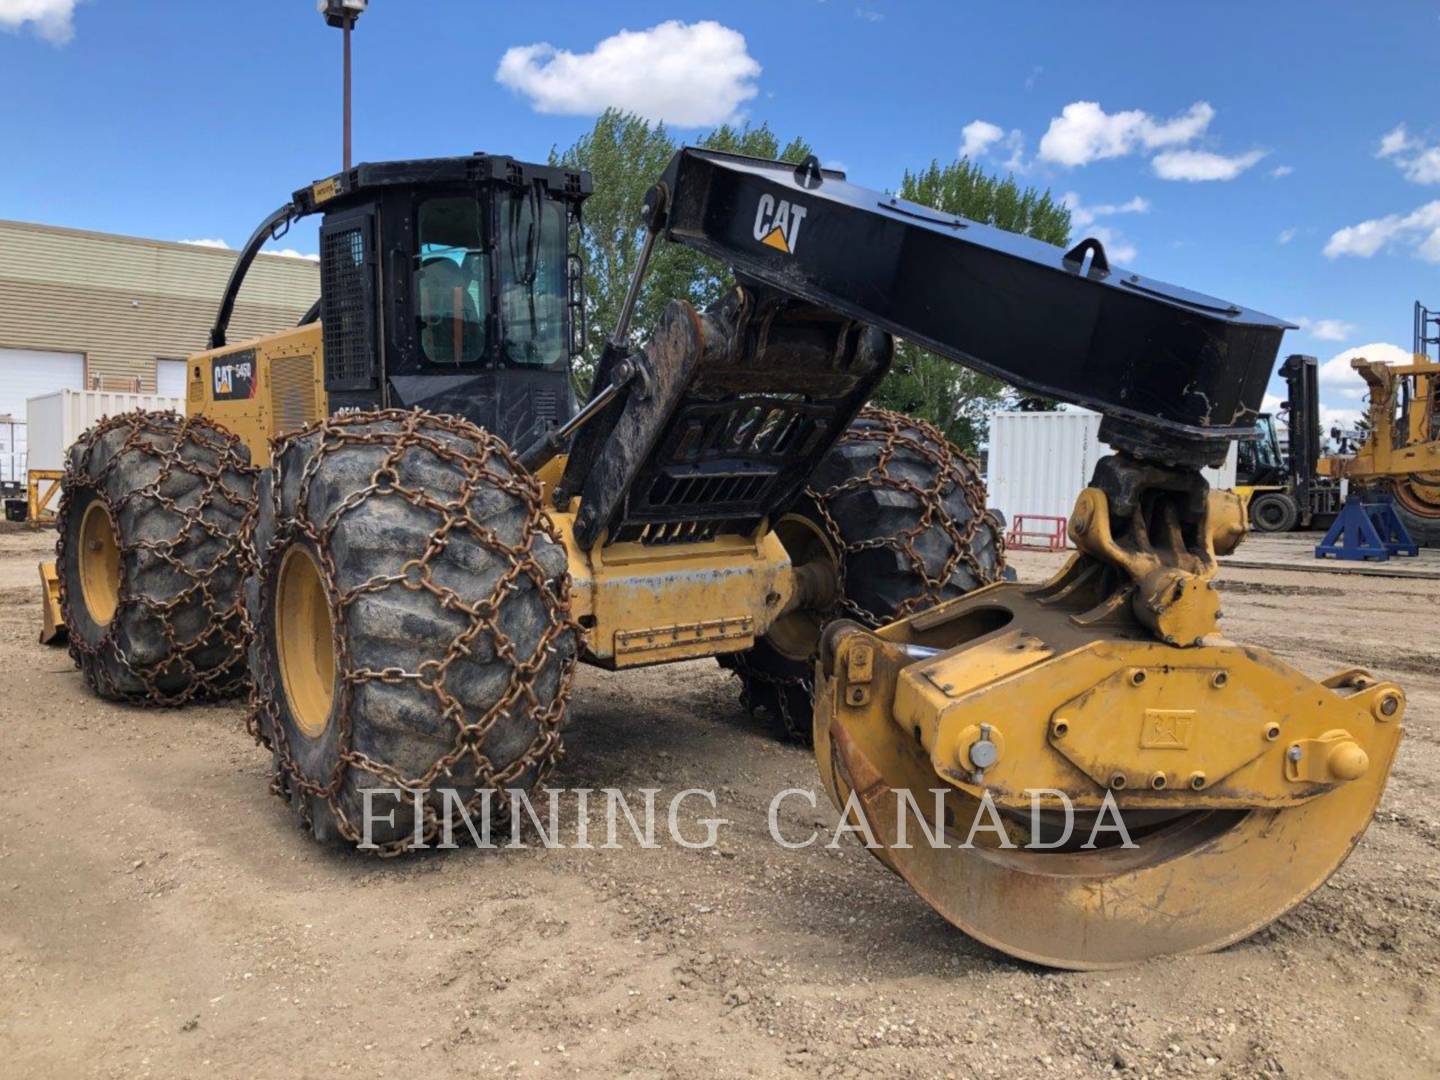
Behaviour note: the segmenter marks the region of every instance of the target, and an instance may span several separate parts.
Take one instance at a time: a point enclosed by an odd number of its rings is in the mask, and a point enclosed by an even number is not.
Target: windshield
[[[499,225],[501,318],[506,358],[513,363],[538,366],[556,365],[566,360],[566,215],[565,206],[531,189],[501,198]]]
[[[1257,468],[1278,468],[1283,466],[1278,447],[1273,418],[1270,414],[1260,414],[1256,422],[1254,441],[1243,441],[1240,446],[1241,453],[1250,458]]]
[[[483,241],[482,204],[472,197],[431,198],[421,204],[418,217],[419,241],[414,274],[414,294],[417,298],[417,331],[424,357],[432,363],[457,365],[483,361],[486,352],[485,321],[489,305],[489,267]]]

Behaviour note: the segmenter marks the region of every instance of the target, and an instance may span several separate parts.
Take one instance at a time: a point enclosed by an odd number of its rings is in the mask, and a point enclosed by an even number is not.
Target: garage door
[[[0,478],[8,482],[23,482],[25,474],[24,466],[27,440],[25,425],[27,399],[65,389],[84,389],[84,354],[0,348],[0,417],[11,415],[17,422],[13,428],[6,424],[6,444],[0,451]]]
[[[30,397],[51,393],[63,389],[84,389],[84,354],[11,349],[0,349],[0,415],[10,414],[20,421],[26,417],[26,400]]]
[[[165,359],[161,358],[156,360],[156,393],[160,396],[184,399],[187,392],[187,361],[183,359]]]

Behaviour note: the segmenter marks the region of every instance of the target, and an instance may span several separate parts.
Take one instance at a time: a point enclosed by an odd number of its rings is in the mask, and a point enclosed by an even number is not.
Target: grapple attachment
[[[1217,633],[1216,555],[1228,553],[1244,533],[1238,500],[1230,492],[1208,492],[1199,477],[1114,457],[1102,462],[1094,485],[1081,494],[1068,528],[1079,551],[1052,580],[1039,586],[998,583],[872,632],[850,623],[831,624],[820,649],[814,729],[816,757],[828,792],[876,854],[947,919],[981,941],[1023,959],[1075,970],[1121,966],[1161,955],[1214,950],[1252,934],[1304,899],[1340,865],[1372,818],[1399,742],[1405,697],[1397,686],[1351,669],[1318,683],[1261,649],[1232,644]]]

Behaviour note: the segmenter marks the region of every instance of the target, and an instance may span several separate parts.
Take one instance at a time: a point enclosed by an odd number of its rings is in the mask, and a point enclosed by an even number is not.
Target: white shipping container
[[[0,484],[11,485],[23,485],[25,478],[26,444],[26,425],[23,419],[6,415],[0,417]]]
[[[1088,485],[1098,459],[1114,451],[1099,441],[1100,414],[1076,407],[1062,412],[997,412],[990,417],[987,481],[989,505],[1002,511],[1010,523],[1019,514],[1068,517],[1080,492]],[[1233,443],[1221,468],[1202,470],[1212,488],[1232,488],[1235,482],[1236,448]]]
[[[63,470],[69,446],[86,430],[106,417],[135,410],[184,412],[184,399],[149,394],[66,389],[27,399],[28,468],[40,470]]]

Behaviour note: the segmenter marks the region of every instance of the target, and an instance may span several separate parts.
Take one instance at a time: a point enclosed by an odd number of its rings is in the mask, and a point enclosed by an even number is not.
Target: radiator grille
[[[372,318],[365,252],[365,230],[362,223],[353,227],[322,230],[321,247],[322,301],[325,377],[327,387],[355,389],[369,387],[372,371]]]
[[[270,367],[270,403],[276,426],[276,433],[281,434],[297,430],[318,417],[314,377],[314,358],[310,356],[288,356],[272,360]]]

